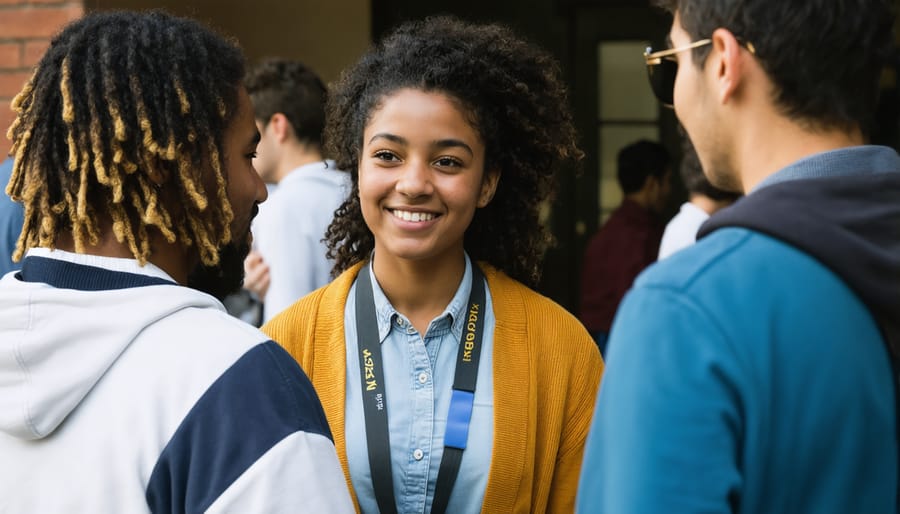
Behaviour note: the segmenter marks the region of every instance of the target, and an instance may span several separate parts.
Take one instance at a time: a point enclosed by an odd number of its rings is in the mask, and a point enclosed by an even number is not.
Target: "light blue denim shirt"
[[[772,174],[758,184],[754,190],[778,183],[796,179],[817,178],[841,176],[888,173],[897,171],[900,167],[900,157],[894,149],[885,146],[871,145],[862,145],[818,153],[808,156],[793,163]]]
[[[432,320],[423,337],[413,328],[408,319],[393,308],[371,272],[386,391],[394,491],[398,514],[422,514],[430,512],[443,450],[443,440],[460,338],[463,332],[472,275],[471,260],[466,256],[465,273],[453,298],[442,314]],[[493,337],[495,322],[490,292],[485,284],[486,295],[483,343],[468,439],[447,511],[454,513],[477,513],[481,511],[490,466],[493,438]],[[346,344],[346,367],[345,438],[351,479],[362,513],[377,513],[378,509],[371,478],[360,384],[355,307],[355,282],[350,290],[344,312]]]

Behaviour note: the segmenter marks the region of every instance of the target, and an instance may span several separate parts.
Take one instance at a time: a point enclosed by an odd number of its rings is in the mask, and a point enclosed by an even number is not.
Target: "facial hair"
[[[206,266],[201,263],[192,270],[188,277],[187,286],[214,296],[221,301],[227,296],[241,289],[244,277],[244,260],[249,253],[250,247],[245,238],[245,243],[237,244],[233,242],[226,245],[220,249],[220,259],[217,266]]]
[[[187,286],[211,295],[221,301],[227,296],[240,290],[243,284],[244,276],[244,262],[250,251],[250,230],[248,221],[248,227],[242,238],[237,242],[233,241],[220,248],[219,255],[219,263],[214,266],[207,266],[200,263],[192,270],[188,277]],[[258,206],[254,205],[250,218],[251,220],[258,214]]]

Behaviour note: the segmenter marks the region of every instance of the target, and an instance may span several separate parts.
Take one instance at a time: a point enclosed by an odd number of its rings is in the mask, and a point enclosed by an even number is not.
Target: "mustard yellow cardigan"
[[[492,298],[496,321],[493,358],[494,380],[494,440],[489,474],[482,511],[488,513],[573,512],[585,441],[590,425],[603,365],[598,349],[580,322],[558,305],[488,265],[481,263]],[[344,309],[349,290],[362,264],[358,264],[340,275],[335,281],[300,300],[261,328],[296,358],[311,380],[321,400],[354,503],[358,505],[351,483],[346,452],[344,412],[346,381]]]

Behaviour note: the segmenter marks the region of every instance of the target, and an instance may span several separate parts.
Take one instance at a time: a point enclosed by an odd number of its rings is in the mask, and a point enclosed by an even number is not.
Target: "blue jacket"
[[[11,157],[0,163],[0,276],[12,270],[21,268],[19,264],[12,261],[11,257],[23,225],[24,213],[22,205],[13,201],[6,195],[5,190],[11,176],[13,161]]]
[[[900,340],[900,172],[887,174],[794,180],[772,185],[753,193],[703,227],[699,243],[654,266],[639,278],[617,315],[612,331],[608,362],[585,455],[578,504],[580,512],[630,513],[741,512],[883,513],[897,511],[898,459],[896,392],[887,340]]]

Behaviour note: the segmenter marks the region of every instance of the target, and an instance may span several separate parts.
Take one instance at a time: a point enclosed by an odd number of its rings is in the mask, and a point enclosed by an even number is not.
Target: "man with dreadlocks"
[[[0,286],[0,512],[352,512],[352,506],[321,404],[305,375],[289,355],[255,329],[228,316],[217,298],[240,286],[252,218],[267,192],[251,163],[259,137],[248,95],[242,85],[244,66],[240,49],[196,22],[159,13],[121,13],[93,14],[73,23],[57,36],[13,105],[17,118],[9,130],[15,162],[7,192],[24,206],[24,224],[14,258],[23,259],[21,272],[4,276]]]

